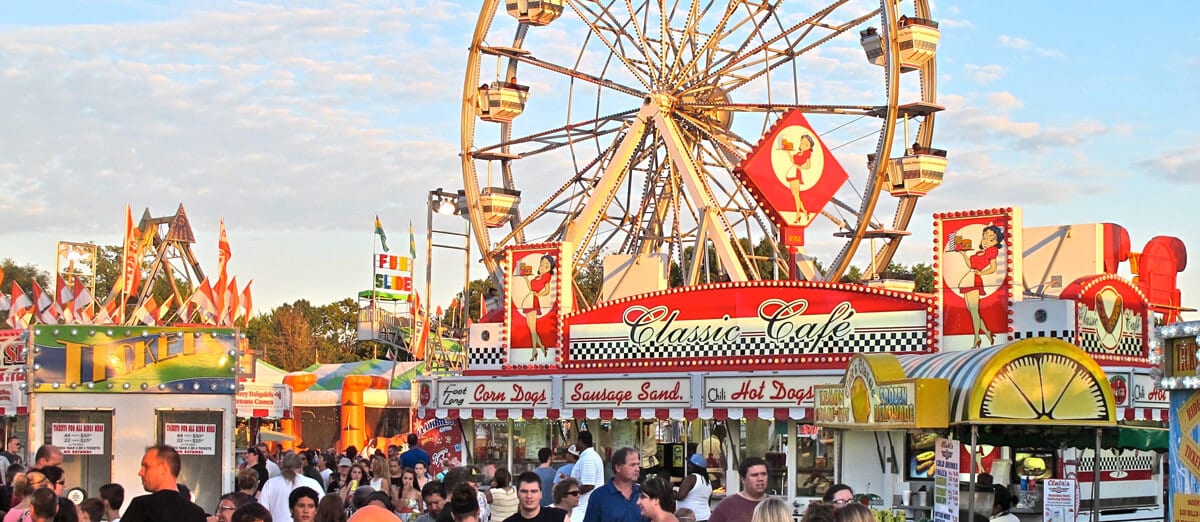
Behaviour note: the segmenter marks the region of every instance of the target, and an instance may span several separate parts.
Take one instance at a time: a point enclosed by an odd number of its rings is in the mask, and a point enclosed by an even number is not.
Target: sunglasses
[[[833,504],[841,506],[841,505],[845,505],[849,504],[854,501],[851,499],[837,499],[832,501]]]
[[[578,496],[581,494],[581,490],[574,490],[572,491],[568,491],[566,494],[570,496]]]

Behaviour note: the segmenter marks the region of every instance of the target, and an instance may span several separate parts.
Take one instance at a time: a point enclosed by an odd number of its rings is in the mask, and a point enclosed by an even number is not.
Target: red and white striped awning
[[[1169,409],[1163,408],[1124,408],[1118,407],[1116,410],[1116,419],[1119,421],[1154,421],[1165,422],[1169,421]]]
[[[714,409],[674,408],[653,409],[649,408],[606,408],[568,409],[534,408],[493,409],[482,408],[478,409],[422,409],[417,413],[422,416],[432,415],[437,418],[448,419],[474,419],[478,420],[491,419],[501,420],[510,419],[557,419],[561,418],[614,420],[639,419],[649,420],[678,419],[728,420],[749,419],[803,420],[809,415],[808,408],[718,408]]]

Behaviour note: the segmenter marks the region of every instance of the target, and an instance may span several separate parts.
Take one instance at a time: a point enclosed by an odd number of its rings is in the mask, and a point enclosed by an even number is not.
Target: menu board
[[[1078,485],[1076,480],[1070,479],[1045,479],[1043,483],[1043,520],[1054,522],[1075,522],[1079,510]]]
[[[938,522],[959,522],[960,488],[960,441],[938,438],[935,450],[934,479],[934,502],[933,521]]]

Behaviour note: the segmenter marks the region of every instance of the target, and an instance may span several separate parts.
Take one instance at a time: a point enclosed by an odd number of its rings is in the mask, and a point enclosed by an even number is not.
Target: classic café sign
[[[788,363],[833,367],[844,361],[844,355],[879,351],[917,353],[931,350],[932,299],[915,294],[861,286],[797,281],[761,281],[749,283],[724,283],[668,290],[621,299],[567,316],[564,323],[568,348],[563,365],[568,368],[674,368],[677,361],[688,360],[689,369],[744,369],[748,367],[774,367]]]

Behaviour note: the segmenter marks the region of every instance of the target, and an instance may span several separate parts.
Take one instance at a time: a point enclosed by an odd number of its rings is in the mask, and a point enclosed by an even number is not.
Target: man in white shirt
[[[273,459],[266,443],[260,442],[257,446],[265,460],[265,465],[267,469],[269,478],[280,476],[281,472],[281,468]]]
[[[588,501],[594,489],[604,485],[604,465],[603,460],[594,447],[592,434],[588,431],[581,431],[578,436],[575,447],[581,451],[578,459],[571,471],[571,476],[580,481],[581,487],[581,494],[579,504],[571,512],[571,520],[582,521],[587,510]]]
[[[318,496],[318,501],[323,495],[323,489],[317,481],[303,474],[303,458],[290,450],[281,457],[281,475],[268,480],[260,492],[258,502],[269,510],[274,522],[292,522],[292,515],[289,505],[289,497],[292,491],[300,487],[308,487],[314,490]]]

